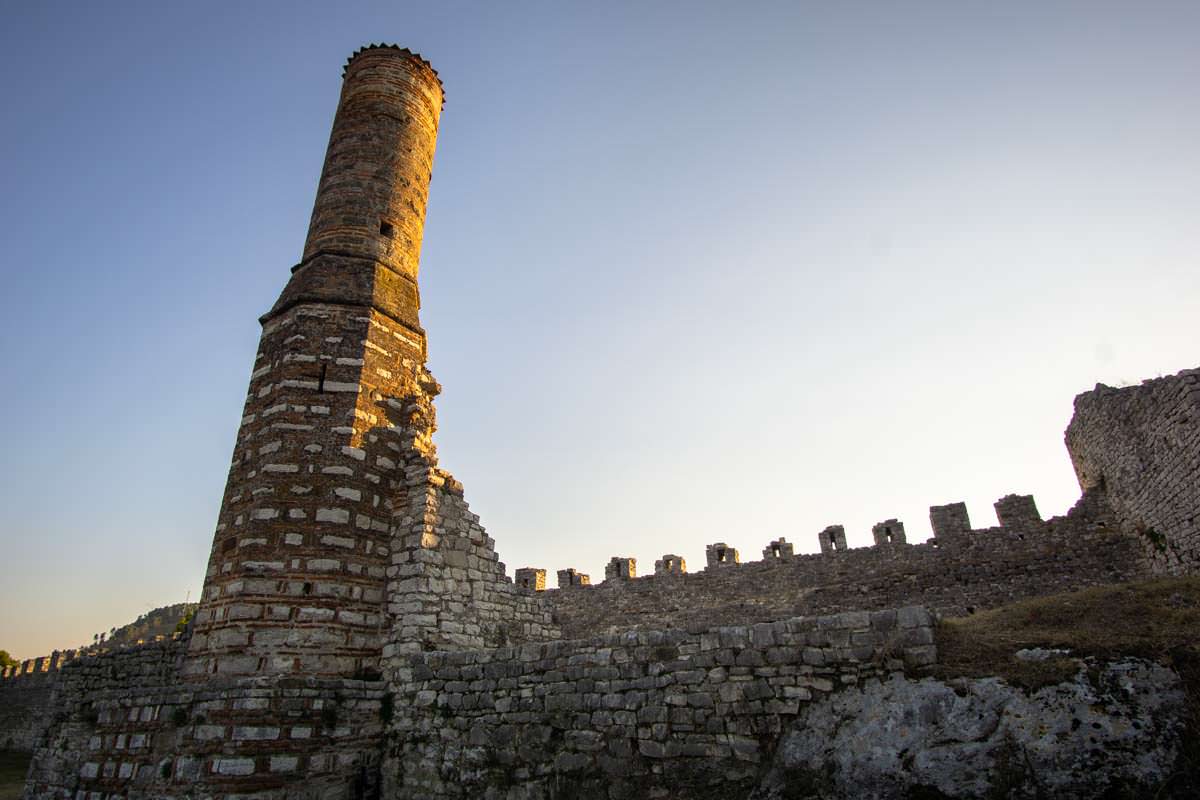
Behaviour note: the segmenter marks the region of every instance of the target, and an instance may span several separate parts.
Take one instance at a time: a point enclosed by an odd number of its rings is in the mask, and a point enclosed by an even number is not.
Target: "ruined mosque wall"
[[[695,573],[666,573],[630,579],[611,578],[600,584],[575,586],[545,592],[566,637],[582,637],[619,629],[668,625],[751,623],[787,617],[923,604],[940,614],[955,616],[1025,598],[1136,579],[1150,573],[1138,543],[1120,531],[1101,496],[1090,495],[1066,516],[1041,521],[1029,497],[1009,496],[996,505],[1003,526],[971,531],[963,504],[931,508],[936,538],[925,544],[884,543],[875,546],[802,555],[781,554],[750,563],[724,562]]]
[[[1081,486],[1085,491],[1103,489],[1122,527],[1140,540],[1156,572],[1171,574],[1196,573],[1200,568],[1200,370],[1192,369],[1125,388],[1114,388],[1098,384],[1094,390],[1076,396],[1074,416],[1066,432],[1066,444]]]
[[[932,616],[924,608],[907,608],[702,629],[639,631],[485,651],[413,653],[391,676],[397,711],[389,731],[394,742],[383,764],[384,796],[442,798],[521,796],[526,797],[689,796],[688,785],[720,786],[724,795],[754,785],[782,730],[808,705],[848,685],[936,661]]]

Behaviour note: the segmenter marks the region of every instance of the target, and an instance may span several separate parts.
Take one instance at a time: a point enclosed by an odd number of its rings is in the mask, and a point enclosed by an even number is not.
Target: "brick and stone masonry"
[[[406,484],[397,437],[386,432],[412,410],[395,398],[432,398],[438,386],[424,368],[426,341],[418,319],[417,267],[443,93],[437,74],[421,58],[394,48],[369,48],[354,54],[347,66],[303,255],[275,306],[261,318],[263,330],[217,526],[187,667],[191,675],[276,673],[345,674],[377,668],[386,624],[385,597],[394,515],[406,509]]]
[[[483,527],[464,501],[462,485],[437,464],[433,399],[441,389],[425,367],[425,335],[418,318],[417,268],[432,161],[443,97],[439,80],[427,61],[396,46],[371,46],[356,52],[348,63],[303,255],[277,302],[261,320],[263,330],[211,552],[202,601],[187,636],[173,642],[78,660],[58,676],[45,730],[14,719],[13,731],[36,740],[29,796],[189,795],[201,786],[206,796],[358,797],[375,785],[387,705],[380,677],[413,652],[491,647],[556,638],[559,632],[540,597],[512,585]]]
[[[490,597],[492,587],[507,582],[490,540],[462,500],[462,487],[436,464],[433,399],[441,389],[425,367],[426,339],[419,321],[418,263],[443,91],[437,75],[426,61],[400,48],[372,47],[357,52],[348,63],[301,262],[272,309],[261,318],[263,329],[184,672],[193,677],[209,674],[361,675],[378,673],[385,640],[400,638],[417,648],[448,644],[496,644],[523,636],[525,617],[506,612],[523,601],[510,593],[499,599]],[[453,608],[456,618],[447,620],[445,594],[473,598]],[[530,607],[534,626],[545,621]]]

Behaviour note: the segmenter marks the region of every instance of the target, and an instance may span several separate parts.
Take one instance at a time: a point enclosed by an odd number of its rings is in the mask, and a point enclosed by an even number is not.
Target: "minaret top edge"
[[[352,53],[343,67],[342,77],[344,78],[353,62],[364,54],[384,50],[394,51],[424,66],[433,76],[443,94],[443,106],[445,91],[440,75],[430,62],[418,53],[406,47],[401,47],[396,44],[381,43],[377,44],[372,43],[361,47]]]

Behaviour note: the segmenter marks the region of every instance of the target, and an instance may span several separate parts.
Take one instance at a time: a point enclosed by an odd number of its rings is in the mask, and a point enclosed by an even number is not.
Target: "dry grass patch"
[[[1071,658],[1036,662],[1018,661],[1013,654],[1022,648],[1063,648],[1075,655],[1100,657],[1137,656],[1172,665],[1188,678],[1200,656],[1200,578],[1193,577],[1096,587],[1076,592],[1028,600],[966,617],[943,620],[938,629],[939,664],[932,672],[939,677],[971,677],[998,676],[1029,689],[1071,677],[1079,667]]]

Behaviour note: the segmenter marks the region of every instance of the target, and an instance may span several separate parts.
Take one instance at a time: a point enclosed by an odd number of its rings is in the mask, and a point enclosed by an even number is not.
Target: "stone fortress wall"
[[[74,660],[43,677],[20,675],[0,681],[18,709],[3,720],[17,745],[35,751],[26,797],[223,798],[516,797],[663,795],[686,773],[717,794],[744,787],[804,707],[861,682],[937,662],[933,620],[1040,594],[1195,568],[1192,519],[1198,477],[1189,373],[1165,380],[1151,401],[1080,400],[1068,439],[1085,494],[1067,516],[1042,521],[1030,497],[1010,495],[997,503],[998,527],[973,531],[963,503],[931,508],[934,540],[910,545],[898,519],[874,526],[874,547],[847,549],[844,530],[834,525],[819,534],[821,555],[798,555],[784,539],[767,544],[761,562],[747,563],[725,542],[708,547],[706,569],[688,574],[683,558],[665,554],[652,577],[638,578],[634,559],[613,558],[600,585],[570,568],[558,571],[560,589],[545,591],[545,569],[522,568],[513,583],[456,479],[439,466],[433,440],[437,383],[425,368],[425,337],[418,320],[417,261],[442,93],[436,74],[419,56],[392,46],[370,46],[350,59],[302,262],[266,317],[197,616],[182,638]],[[1143,474],[1163,478],[1167,508],[1140,489],[1127,452],[1146,434],[1175,443],[1137,448]]]
[[[632,559],[615,559],[625,570],[596,585],[570,585],[545,593],[565,636],[582,637],[621,629],[701,622],[712,625],[761,622],[786,617],[922,604],[942,615],[959,616],[1028,597],[1135,579],[1150,574],[1150,567],[1138,542],[1122,532],[1101,495],[1093,495],[1066,515],[1042,521],[1030,497],[1010,496],[996,503],[1002,526],[972,531],[962,503],[930,509],[935,535],[928,543],[914,545],[895,541],[903,535],[903,525],[894,519],[875,527],[893,529],[892,539],[864,548],[834,549],[818,554],[793,554],[791,542],[770,542],[761,561],[741,563],[736,550],[723,543],[709,547],[710,563],[702,572],[685,573],[676,566],[642,578],[628,575]],[[659,563],[679,564],[665,556]]]
[[[15,667],[6,667],[0,675],[0,749],[9,749],[27,752],[32,751],[44,727],[43,720],[45,711],[49,707],[52,692],[58,678],[58,664],[51,670],[46,667],[46,657],[33,660],[28,660]]]
[[[1157,572],[1173,574],[1194,573],[1200,568],[1200,368],[1121,389],[1100,385],[1076,398],[1073,418],[1066,432],[1066,443],[1082,489],[1103,491],[1124,530],[1137,535]]]
[[[203,683],[181,679],[189,643],[185,638],[80,659],[61,672],[51,707],[54,716],[42,735],[31,766],[27,797],[74,796],[81,791],[90,797],[194,796],[197,785],[218,796],[242,792],[277,791],[279,796],[312,798],[363,795],[378,772],[378,744],[383,732],[383,690],[381,682],[311,677],[219,677]]]
[[[398,797],[488,797],[519,787],[518,797],[676,797],[682,782],[718,785],[723,792],[749,791],[780,735],[805,706],[843,687],[936,661],[931,615],[921,607],[784,620],[763,624],[628,631],[581,640],[544,643],[504,649],[415,655],[391,677],[398,713],[391,727],[397,746],[384,760],[385,782]]]
[[[382,674],[323,676],[285,675],[183,677],[191,648],[186,638],[70,660],[58,670],[36,671],[32,661],[0,684],[25,709],[23,741],[36,742],[29,797],[94,792],[134,797],[186,797],[199,786],[214,796],[297,797],[464,797],[487,788],[516,787],[534,797],[607,788],[629,798],[665,790],[686,774],[689,784],[719,784],[731,791],[751,785],[780,739],[808,704],[865,681],[936,662],[935,613],[959,615],[1019,598],[1153,574],[1144,537],[1124,531],[1101,486],[1090,488],[1068,515],[1041,522],[1031,498],[1011,495],[997,502],[998,527],[973,531],[963,503],[931,508],[935,538],[926,544],[906,544],[901,522],[886,521],[876,546],[848,550],[837,530],[821,532],[828,553],[797,556],[783,539],[767,544],[762,561],[745,563],[728,543],[713,545],[706,570],[687,574],[680,559],[663,558],[660,574],[637,579],[633,559],[617,559],[608,580],[594,587],[568,569],[569,588],[539,592],[545,576],[522,571],[526,589],[504,581],[501,595],[518,597],[558,623],[502,647],[418,647],[396,639],[381,657]],[[456,536],[466,542],[486,537],[450,478],[430,496],[433,551]],[[429,583],[446,607],[460,600]]]

